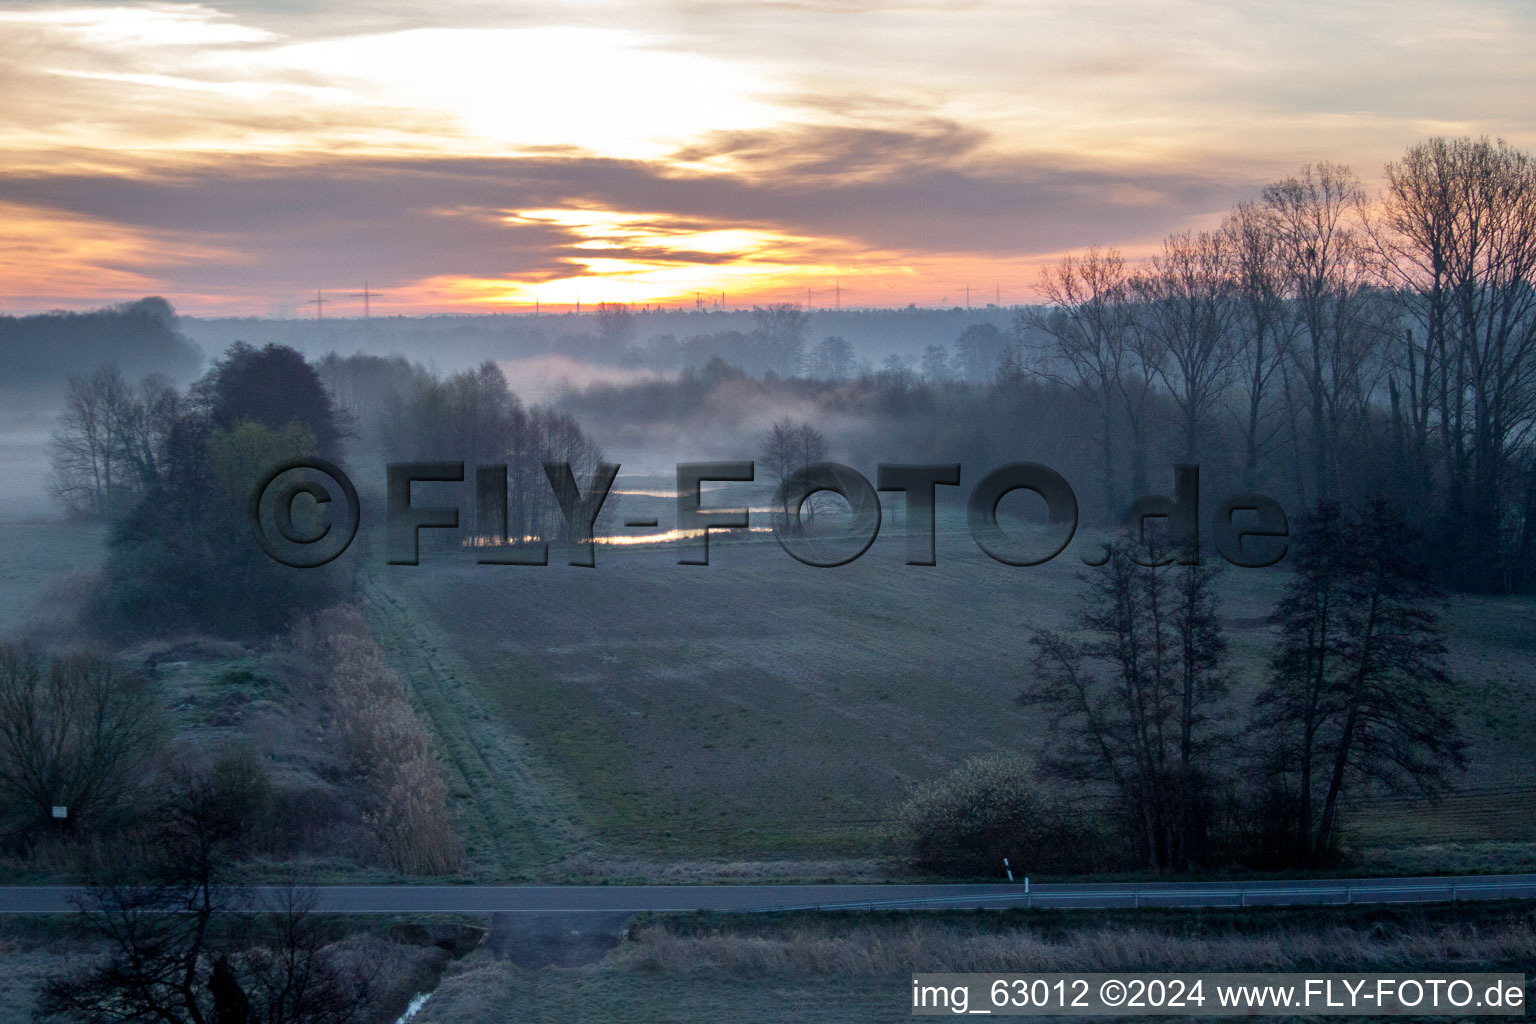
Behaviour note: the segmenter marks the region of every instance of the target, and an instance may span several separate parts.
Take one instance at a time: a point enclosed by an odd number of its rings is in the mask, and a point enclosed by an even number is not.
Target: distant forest
[[[47,380],[62,380],[68,374],[110,362],[132,377],[157,372],[181,380],[197,374],[203,360],[203,352],[182,333],[176,313],[165,299],[150,297],[91,312],[59,311],[24,317],[0,316],[0,350],[5,353],[6,383],[15,384]]]
[[[701,368],[716,356],[754,374],[782,370],[754,345],[754,306],[690,309],[598,302],[577,312],[540,313],[524,310],[503,314],[357,317],[326,314],[324,318],[287,319],[183,317],[183,329],[206,350],[216,353],[236,341],[285,344],[316,358],[331,352],[406,353],[435,363],[438,370],[465,368],[487,359],[515,359],[554,355],[596,364],[662,372]],[[973,324],[986,323],[1005,331],[1016,307],[977,303],[975,307],[870,309],[849,307],[808,309],[807,336],[818,339],[830,335],[847,339],[856,362],[872,368],[893,353],[915,364],[927,346],[948,341]],[[628,315],[615,322],[605,314],[618,309]]]

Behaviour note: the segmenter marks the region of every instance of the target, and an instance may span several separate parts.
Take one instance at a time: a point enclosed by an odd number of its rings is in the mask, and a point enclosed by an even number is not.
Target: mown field
[[[955,517],[941,518],[936,567],[907,567],[900,535],[889,523],[872,550],[850,565],[824,570],[796,563],[767,535],[712,541],[710,566],[683,566],[674,547],[599,547],[596,568],[479,566],[424,545],[421,566],[386,566],[375,556],[364,573],[374,628],[414,684],[420,707],[436,725],[455,771],[455,792],[471,852],[484,870],[505,875],[655,873],[665,864],[794,861],[811,873],[891,853],[890,812],[913,785],[942,774],[975,753],[1036,750],[1046,728],[1040,714],[1012,703],[1027,674],[1031,628],[1065,625],[1080,592],[1078,542],[1050,564],[1027,568],[1007,567],[981,554]],[[1463,795],[1426,809],[1406,801],[1366,802],[1351,817],[1363,844],[1412,847],[1439,841],[1536,841],[1527,798],[1536,794],[1536,742],[1527,726],[1536,707],[1536,621],[1530,601],[1458,600],[1452,622],[1453,663],[1468,681],[1462,717],[1472,743],[1472,768],[1459,783]],[[1259,677],[1268,648],[1265,618],[1287,577],[1277,569],[1228,570],[1221,584],[1221,608],[1242,693]],[[659,511],[665,528],[670,502],[656,494],[618,497],[620,518]],[[664,492],[666,481],[621,481],[619,490]]]

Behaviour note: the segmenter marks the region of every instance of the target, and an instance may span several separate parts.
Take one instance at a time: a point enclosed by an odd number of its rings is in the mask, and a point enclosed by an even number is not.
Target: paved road
[[[794,909],[905,909],[1041,907],[1123,908],[1136,906],[1219,907],[1431,902],[1500,899],[1536,899],[1536,874],[1403,878],[1107,884],[1037,884],[1026,895],[1023,884],[587,886],[319,886],[302,888],[314,897],[316,911],[358,913],[630,913],[646,911],[772,911]],[[0,886],[0,913],[62,913],[76,911],[82,888],[55,886]],[[273,905],[280,890],[255,886],[250,894]]]

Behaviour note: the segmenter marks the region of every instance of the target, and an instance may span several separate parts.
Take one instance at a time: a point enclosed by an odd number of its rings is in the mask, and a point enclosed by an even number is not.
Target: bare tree
[[[1168,236],[1147,270],[1134,277],[1131,287],[1143,303],[1142,318],[1154,341],[1142,351],[1148,371],[1163,382],[1180,413],[1184,461],[1195,462],[1199,457],[1199,438],[1232,380],[1239,349],[1234,334],[1235,304],[1226,241],[1219,233],[1185,231]]]
[[[1082,639],[1049,630],[1034,633],[1033,677],[1018,702],[1043,710],[1054,719],[1043,767],[1052,774],[1078,784],[1096,785],[1111,794],[1137,857],[1154,870],[1179,870],[1202,856],[1221,736],[1217,710],[1227,691],[1226,647],[1214,609],[1214,570],[1204,565],[1137,565],[1162,560],[1156,550],[1138,553],[1124,542],[1112,546],[1108,564],[1083,577],[1088,587],[1076,620]]]
[[[846,380],[852,377],[855,369],[853,347],[841,336],[829,335],[816,345],[811,358],[810,372],[814,376],[824,379],[837,381]]]
[[[1370,389],[1365,376],[1380,332],[1365,285],[1369,266],[1357,215],[1365,194],[1358,180],[1347,167],[1323,162],[1264,188],[1263,202],[1274,222],[1287,288],[1297,319],[1297,331],[1284,372],[1295,372],[1306,408],[1310,479],[1297,480],[1298,488],[1329,499],[1340,492],[1339,459],[1347,423],[1364,417]]]
[[[897,353],[891,353],[884,358],[875,376],[881,386],[896,391],[908,391],[915,385],[917,378],[912,368],[910,359]]]
[[[760,446],[760,458],[770,477],[781,485],[794,474],[826,459],[828,452],[828,445],[824,435],[809,423],[796,423],[792,420],[786,419],[774,423]],[[802,507],[807,522],[813,522],[817,509],[823,507],[820,493],[809,497]],[[794,511],[786,505],[782,511],[790,517]]]
[[[108,950],[101,963],[52,978],[43,992],[37,1016],[44,1021],[76,1021],[89,1024],[345,1024],[367,1020],[379,1010],[374,997],[374,971],[341,958],[309,911],[313,908],[291,891],[273,908],[253,907],[227,884],[235,855],[248,836],[238,812],[239,798],[213,773],[183,766],[173,773],[166,797],[154,822],[158,859],[145,882],[94,884],[81,904],[88,926]]]
[[[143,414],[132,388],[115,366],[105,366],[88,375],[70,375],[64,408],[50,443],[53,493],[71,513],[108,519],[124,508],[139,491],[143,482],[135,465],[134,426]]]
[[[622,351],[633,339],[636,331],[635,316],[627,304],[606,302],[602,302],[597,305],[595,313],[599,334],[599,338],[603,345],[605,354],[612,356]]]
[[[124,675],[109,660],[87,654],[45,659],[29,648],[4,645],[0,647],[0,792],[17,805],[35,828],[50,825],[54,806],[67,808],[66,827],[75,828],[118,803],[133,785],[138,771],[158,749],[161,725],[154,700],[141,680]]]
[[[990,321],[968,325],[954,341],[954,361],[961,376],[971,383],[985,383],[991,380],[998,367],[998,363],[1004,352],[1006,340],[1002,331]]]
[[[950,373],[949,359],[946,351],[942,346],[930,345],[924,349],[921,362],[921,373],[924,380],[930,383],[942,383],[949,379]]]
[[[780,484],[791,475],[797,467],[796,442],[797,425],[791,420],[775,421],[760,445],[759,458],[774,481]]]
[[[754,306],[751,315],[755,325],[753,336],[769,369],[780,376],[794,376],[801,371],[804,354],[805,337],[810,325],[810,314],[793,303],[778,303],[764,307]]]
[[[1067,387],[1099,409],[1102,424],[1100,440],[1106,510],[1112,517],[1122,505],[1115,472],[1115,428],[1117,408],[1123,408],[1129,419],[1134,493],[1145,493],[1143,438],[1147,375],[1138,362],[1136,330],[1124,262],[1118,251],[1091,248],[1081,257],[1068,256],[1042,273],[1040,285],[1051,308],[1024,312],[1028,326],[1042,332],[1051,342],[1050,360],[1037,370],[1044,376]]]
[[[1445,487],[1447,519],[1457,524],[1450,540],[1459,548],[1486,553],[1474,571],[1462,574],[1462,583],[1509,590],[1516,576],[1508,528],[1519,494],[1515,487],[1519,453],[1530,442],[1536,422],[1536,162],[1501,141],[1436,139],[1411,147],[1401,160],[1386,166],[1387,184],[1372,231],[1385,281],[1405,297],[1410,323],[1392,373],[1392,393],[1399,406],[1400,429],[1414,475],[1425,489],[1437,483]],[[1437,447],[1440,461],[1438,474],[1430,466]],[[1529,502],[1523,513],[1536,513]]]
[[[1286,281],[1278,243],[1278,233],[1272,214],[1262,205],[1247,202],[1239,204],[1222,225],[1237,304],[1234,321],[1237,343],[1235,367],[1244,402],[1237,417],[1243,445],[1243,481],[1250,490],[1258,487],[1260,458],[1273,452],[1281,427],[1271,415],[1274,378],[1286,358],[1290,342],[1292,321],[1285,300]]]

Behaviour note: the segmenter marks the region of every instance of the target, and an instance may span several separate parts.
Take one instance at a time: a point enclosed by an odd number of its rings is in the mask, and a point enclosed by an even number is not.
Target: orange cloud
[[[166,291],[169,281],[154,272],[158,269],[168,269],[208,260],[229,261],[237,257],[227,251],[177,240],[166,233],[149,232],[104,220],[61,211],[0,202],[0,299],[8,311],[35,311],[43,309],[89,307]]]

